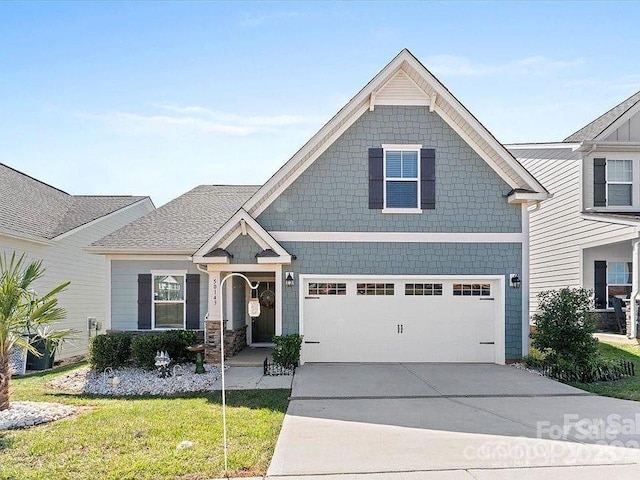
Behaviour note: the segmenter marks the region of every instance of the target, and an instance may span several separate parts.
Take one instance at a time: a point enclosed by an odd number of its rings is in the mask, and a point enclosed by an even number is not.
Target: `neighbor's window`
[[[633,171],[631,160],[607,160],[606,165],[607,191],[607,206],[632,206],[632,193]]]
[[[357,295],[389,296],[394,294],[394,284],[390,283],[357,283]]]
[[[629,298],[632,288],[632,262],[607,262],[607,292],[608,304],[610,308],[613,308],[612,298],[617,297],[624,299]]]
[[[308,287],[308,291],[309,295],[346,295],[346,283],[309,283]]]
[[[435,283],[406,283],[405,286],[405,296],[441,296],[443,291],[441,283],[433,284]]]
[[[161,329],[180,329],[185,328],[185,275],[181,273],[172,274],[169,273],[165,274],[153,274],[153,308],[154,328]]]
[[[414,209],[419,208],[419,150],[385,150],[385,160],[384,207],[389,209],[394,208],[410,208]]]
[[[490,296],[491,292],[490,284],[453,284],[453,296]]]

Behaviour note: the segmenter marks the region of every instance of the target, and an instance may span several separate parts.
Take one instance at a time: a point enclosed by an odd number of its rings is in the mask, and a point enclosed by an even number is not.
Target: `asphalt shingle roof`
[[[248,185],[200,185],[166,204],[92,244],[91,246],[103,251],[143,251],[147,250],[185,253],[192,254],[206,242],[260,187]]]
[[[579,142],[592,140],[628,110],[640,101],[640,93],[639,91],[582,128],[565,139],[564,142]]]
[[[103,196],[71,195],[3,164],[0,162],[0,229],[17,234],[50,239],[146,198],[142,196]]]

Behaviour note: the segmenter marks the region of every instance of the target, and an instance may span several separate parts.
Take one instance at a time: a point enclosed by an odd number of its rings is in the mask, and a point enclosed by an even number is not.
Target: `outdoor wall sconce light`
[[[510,274],[510,284],[512,288],[520,288],[522,283],[520,279],[518,274]]]
[[[294,284],[294,272],[286,272],[285,275],[285,285],[289,287],[293,286]]]

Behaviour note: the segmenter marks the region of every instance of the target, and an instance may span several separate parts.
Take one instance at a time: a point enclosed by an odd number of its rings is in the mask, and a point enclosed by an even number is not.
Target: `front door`
[[[258,288],[258,296],[260,303],[260,316],[252,319],[252,343],[257,343],[272,342],[272,338],[275,334],[275,304],[276,300],[275,293],[275,282],[268,282],[260,281]]]

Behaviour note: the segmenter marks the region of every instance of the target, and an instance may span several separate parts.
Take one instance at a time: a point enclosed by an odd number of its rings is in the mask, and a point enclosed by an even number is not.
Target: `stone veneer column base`
[[[205,356],[207,363],[217,364],[221,363],[220,346],[220,321],[214,320],[206,320]],[[246,325],[234,330],[226,330],[227,322],[225,319],[223,322],[225,330],[224,338],[225,346],[225,360],[232,357],[247,345],[246,338]]]

